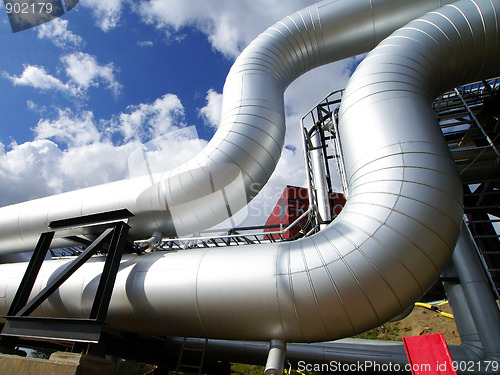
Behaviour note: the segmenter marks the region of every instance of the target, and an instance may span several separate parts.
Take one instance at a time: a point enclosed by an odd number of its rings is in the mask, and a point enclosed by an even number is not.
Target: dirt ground
[[[409,316],[403,320],[399,322],[399,328],[404,334],[404,336],[413,336],[425,334],[437,333],[442,332],[448,345],[460,345],[461,341],[454,320],[448,317],[445,317],[436,312],[417,306]],[[440,306],[440,310],[451,314],[452,312],[448,304]]]
[[[363,334],[358,336],[362,338],[389,340],[402,340],[402,337],[409,336],[415,336],[442,332],[448,345],[460,345],[461,341],[454,320],[439,313],[420,306],[415,306],[411,314],[402,320],[395,322],[384,324],[385,331],[381,328],[376,328]],[[439,306],[440,310],[447,313],[452,313],[448,304]]]

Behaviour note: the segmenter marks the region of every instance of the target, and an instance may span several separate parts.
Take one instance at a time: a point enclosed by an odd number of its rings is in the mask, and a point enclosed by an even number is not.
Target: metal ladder
[[[480,185],[474,192],[466,191],[464,195],[466,224],[473,238],[476,245],[476,249],[480,258],[491,286],[495,295],[496,299],[500,299],[500,239],[494,226],[500,223],[498,216],[500,213],[500,191],[491,187],[497,185],[486,182]],[[492,216],[494,212],[496,215]]]
[[[176,367],[175,374],[179,374],[179,371],[185,370],[189,372],[193,372],[199,375],[203,374],[202,373],[205,357],[208,339],[203,339],[200,348],[199,341],[194,343],[188,341],[188,338],[184,337]]]
[[[309,198],[309,204],[315,212],[313,216],[318,217],[317,207],[318,207],[316,188],[314,180],[313,171],[312,160],[310,151],[314,148],[313,147],[310,141],[306,128],[302,127],[304,140],[304,154],[306,167],[306,171],[308,180]]]

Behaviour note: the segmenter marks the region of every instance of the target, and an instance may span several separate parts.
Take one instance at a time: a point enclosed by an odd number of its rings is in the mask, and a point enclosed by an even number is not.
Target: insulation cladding
[[[173,172],[166,171],[153,185],[147,180],[122,181],[0,209],[0,251],[7,253],[30,249],[50,221],[124,208],[136,215],[130,220],[131,240],[144,238],[159,230],[166,235],[174,223],[196,217],[193,233],[210,226],[215,217],[227,216],[227,197],[243,195],[249,201],[273,172],[284,144],[284,90],[295,78],[318,66],[371,50],[348,82],[339,112],[339,132],[350,197],[338,218],[317,234],[295,241],[179,251],[153,252],[143,256],[124,254],[115,283],[106,321],[108,329],[144,334],[251,341],[318,342],[348,337],[380,325],[405,311],[437,281],[450,259],[460,233],[463,214],[462,187],[457,169],[430,105],[439,94],[454,87],[500,74],[500,2],[496,0],[462,0],[443,6],[452,0],[327,0],[295,13],[266,30],[243,51],[228,75],[224,90],[222,122],[212,140],[194,160]],[[103,257],[97,257],[80,268],[47,302],[40,306],[40,317],[59,316],[81,318],[91,308],[88,297],[97,291],[96,276],[102,272]],[[6,315],[27,263],[1,264],[0,269],[0,315]],[[39,291],[68,261],[64,259],[45,261],[35,287]],[[211,187],[212,176],[226,176],[220,185]],[[185,207],[183,216],[173,215],[171,208]]]

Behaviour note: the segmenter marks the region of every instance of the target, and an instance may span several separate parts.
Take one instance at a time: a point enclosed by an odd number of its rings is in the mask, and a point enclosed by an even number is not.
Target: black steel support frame
[[[98,342],[106,317],[115,281],[128,232],[129,227],[123,220],[104,225],[104,230],[79,256],[69,263],[55,279],[48,282],[47,286],[28,302],[38,274],[56,231],[42,233],[25,273],[8,312],[5,325],[1,334],[1,341],[4,343],[10,339],[18,337],[31,338],[40,338],[92,343]],[[55,318],[40,318],[27,316],[38,307],[93,255],[101,248],[106,240],[109,240],[109,246],[90,314],[89,319]],[[102,229],[101,224],[92,227]]]

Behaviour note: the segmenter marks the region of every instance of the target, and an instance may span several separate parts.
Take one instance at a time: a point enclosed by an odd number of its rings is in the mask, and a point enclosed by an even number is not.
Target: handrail
[[[259,236],[268,237],[268,241],[270,241],[270,237],[278,235],[280,238],[296,226],[306,217],[311,215],[314,211],[312,205],[290,224],[285,227],[285,229],[278,231],[262,232],[247,234],[238,233],[214,236],[178,237],[164,238],[158,248],[161,252],[167,243],[177,242],[181,243],[185,242],[187,243],[192,242],[196,243],[219,240],[223,242],[218,244],[224,244],[227,246],[231,246],[231,240],[234,240],[234,244],[242,245],[251,244],[252,242],[248,240],[242,243],[241,238],[247,239],[246,238],[251,237],[255,239]],[[266,226],[256,226],[258,227],[234,228],[221,230],[225,232],[233,231],[266,229]],[[304,236],[308,236],[316,232],[318,229],[313,226],[313,228],[307,232],[306,232]],[[216,229],[212,229],[203,232],[203,233],[218,230]],[[225,242],[224,240],[229,240],[229,242]]]

